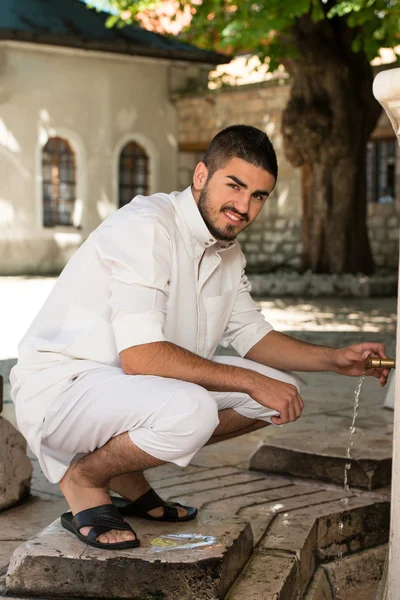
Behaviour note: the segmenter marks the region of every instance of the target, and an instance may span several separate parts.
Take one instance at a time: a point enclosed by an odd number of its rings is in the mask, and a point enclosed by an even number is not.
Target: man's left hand
[[[349,376],[361,376],[365,370],[366,362],[369,357],[374,357],[387,358],[385,345],[380,343],[374,343],[364,342],[366,343],[352,345],[344,348],[335,349],[332,356],[333,362],[333,370],[338,373]],[[376,377],[380,382],[382,387],[386,385],[390,369],[374,368],[366,371],[366,375]]]

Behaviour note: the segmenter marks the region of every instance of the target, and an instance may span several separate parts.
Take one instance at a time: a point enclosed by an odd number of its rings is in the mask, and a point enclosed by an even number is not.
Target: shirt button
[[[214,240],[213,239],[209,239],[209,242],[213,242]]]

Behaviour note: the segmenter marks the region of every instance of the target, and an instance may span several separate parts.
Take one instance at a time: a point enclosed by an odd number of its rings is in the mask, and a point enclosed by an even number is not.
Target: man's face
[[[196,168],[193,185],[195,198],[200,213],[209,231],[216,239],[229,241],[233,239],[254,221],[274,187],[275,183],[275,177],[263,169],[238,158],[233,158],[222,168],[218,170],[208,179],[207,167],[201,162]]]

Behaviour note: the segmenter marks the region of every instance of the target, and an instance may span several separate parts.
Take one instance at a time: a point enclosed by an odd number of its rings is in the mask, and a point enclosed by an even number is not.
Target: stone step
[[[272,506],[249,507],[239,513],[249,518],[252,524],[250,509],[261,511],[270,524],[257,546],[250,562],[229,594],[229,600],[256,600],[263,598],[278,600],[300,600],[308,592],[311,581],[316,591],[314,596],[309,594],[308,600],[351,600],[365,598],[354,593],[357,585],[361,587],[360,574],[357,580],[355,565],[358,559],[348,563],[343,562],[342,568],[336,569],[337,557],[344,561],[354,556],[360,557],[360,566],[369,556],[374,557],[375,546],[383,548],[389,534],[390,508],[389,499],[373,493],[359,492],[349,498],[345,509],[339,499],[332,500],[336,492],[327,490],[302,496],[303,502],[296,505],[290,497],[275,503],[277,510],[274,517],[271,511]],[[364,589],[375,589],[376,579],[382,566],[381,553],[365,575]],[[332,587],[337,580],[341,590],[340,595],[324,596],[323,591]],[[326,569],[326,573],[315,575],[321,563]]]
[[[138,600],[200,600],[223,599],[251,557],[249,565],[232,592],[234,600],[253,600],[251,596],[234,595],[237,589],[249,590],[241,581],[246,581],[250,568],[252,585],[259,579],[266,590],[271,590],[271,597],[266,592],[265,599],[274,598],[275,589],[283,589],[281,599],[290,600],[291,596],[285,595],[294,580],[299,589],[305,590],[318,564],[330,560],[340,551],[345,555],[385,542],[388,534],[389,516],[389,493],[352,490],[343,515],[343,528],[339,529],[344,491],[338,487],[286,477],[247,472],[237,468],[221,467],[193,471],[152,482],[163,497],[200,507],[198,521],[178,524],[131,520],[132,524],[142,542],[141,548],[122,552],[97,550],[83,545],[70,533],[62,529],[58,520],[18,548],[14,553],[8,570],[7,583],[9,594],[28,596],[61,597],[129,597]],[[60,514],[62,501],[58,501],[52,514]],[[16,520],[22,508],[11,509],[8,521],[15,512]]]
[[[343,485],[345,464],[350,462],[351,468],[348,474],[348,482],[350,486],[371,490],[388,485],[391,480],[392,458],[392,436],[383,436],[376,432],[358,429],[356,446],[352,448],[351,459],[346,458],[346,451],[348,439],[348,432],[335,432],[335,437],[331,436],[322,431],[316,431],[309,435],[294,431],[284,432],[279,436],[260,444],[250,458],[250,469],[282,474],[286,473],[298,477],[303,477],[333,483],[339,485]]]
[[[303,600],[377,600],[377,594],[381,580],[385,561],[388,549],[387,545],[382,545],[344,558],[338,561],[333,561],[321,566],[317,569]]]
[[[198,519],[192,522],[180,524],[178,528],[170,523],[157,523],[128,519],[134,529],[140,532],[141,548],[122,551],[99,550],[84,545],[70,533],[62,528],[58,519],[14,552],[8,571],[6,582],[7,592],[16,595],[67,597],[116,598],[159,598],[163,600],[205,600],[223,598],[251,556],[254,547],[250,525],[240,518],[233,516],[222,520]]]
[[[0,417],[0,511],[15,504],[28,495],[30,491],[30,487],[32,471],[32,466],[29,459],[26,454],[26,442],[22,436],[7,419]]]

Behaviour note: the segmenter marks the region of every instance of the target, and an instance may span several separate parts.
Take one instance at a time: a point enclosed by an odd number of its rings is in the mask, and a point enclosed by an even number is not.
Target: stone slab
[[[383,436],[373,431],[358,430],[358,435],[352,450],[352,459],[346,459],[346,451],[348,440],[348,432],[344,431],[328,435],[324,432],[313,432],[312,437],[303,433],[282,433],[282,437],[276,438],[271,442],[261,443],[250,458],[250,468],[267,472],[280,473],[285,473],[298,477],[304,477],[333,483],[342,486],[344,479],[344,468],[346,463],[351,462],[351,468],[348,474],[348,482],[350,486],[371,490],[389,484],[391,479],[392,459],[392,439],[388,436]]]
[[[206,479],[197,479],[184,483],[177,482],[179,489],[179,493],[183,495],[196,494],[199,492],[207,492],[216,489],[224,488],[228,489],[239,484],[265,480],[265,475],[262,473],[254,473],[242,471],[238,471],[234,473],[219,477],[217,474],[213,476],[211,471]],[[172,490],[172,487],[163,487],[161,492],[165,495],[168,494],[168,490]],[[160,486],[154,486],[159,490]]]
[[[8,593],[37,596],[123,598],[139,599],[160,597],[164,600],[207,600],[223,598],[251,556],[253,548],[253,540],[250,525],[240,518],[234,516],[219,520],[204,519],[200,516],[196,521],[174,525],[170,523],[156,523],[132,519],[131,524],[138,533],[142,543],[140,548],[121,551],[98,550],[83,544],[70,533],[62,528],[59,519],[53,523],[32,539],[22,545],[14,552],[8,571],[6,583]]]
[[[12,555],[15,549],[20,545],[20,541],[1,541],[0,546],[0,574],[7,567],[10,561]]]
[[[296,514],[285,513],[282,515],[278,515],[268,530],[267,534],[258,547],[268,553],[280,551],[284,554],[295,554],[298,564],[298,589],[302,596],[305,591],[312,576],[316,568],[317,528],[317,523],[310,515],[308,519],[300,518],[296,518]]]
[[[310,584],[304,596],[304,600],[334,600],[331,588],[324,569],[320,566],[316,571]]]
[[[376,595],[382,575],[387,551],[387,545],[383,545],[353,555],[339,561],[333,561],[323,566],[336,600],[376,600]],[[397,591],[393,599],[397,598]]]
[[[10,508],[0,513],[0,545],[5,541],[17,541],[21,542],[30,538],[35,535],[46,526],[68,509],[65,499],[53,501],[46,501],[42,498],[32,497],[20,505]]]
[[[220,467],[222,468],[200,469],[190,472],[185,472],[179,475],[160,479],[152,479],[155,483],[155,487],[159,490],[171,487],[176,485],[180,485],[198,482],[203,482],[204,487],[208,480],[212,480],[218,477],[224,477],[240,473],[240,470],[234,467]],[[150,481],[147,471],[146,472],[146,478]],[[247,472],[247,476],[252,475]]]
[[[316,490],[307,492],[296,485],[292,491],[287,490],[287,498],[283,492],[278,497],[277,493],[274,501],[268,501],[270,494],[261,502],[256,505],[245,507],[239,511],[239,515],[251,522],[255,543],[258,544],[265,532],[277,515],[284,514],[290,511],[295,511],[305,507],[313,512],[315,507],[333,500],[339,501],[344,493],[337,490]],[[296,489],[301,493],[296,494]]]
[[[229,600],[296,600],[300,599],[298,583],[298,575],[296,558],[285,555],[276,555],[266,554],[262,552],[256,552],[248,565],[236,583],[229,595]]]
[[[26,442],[22,436],[9,421],[0,416],[0,511],[15,504],[30,493],[30,487],[32,468],[30,461],[26,454]]]
[[[287,486],[287,482],[282,479],[275,480],[264,476],[263,478],[245,483],[237,484],[224,487],[222,483],[219,487],[210,490],[200,491],[189,494],[180,494],[178,488],[172,493],[168,499],[180,502],[185,505],[194,505],[200,508],[214,501],[241,496]]]

